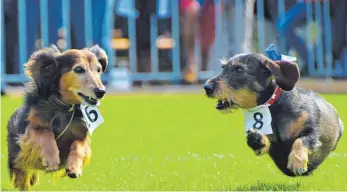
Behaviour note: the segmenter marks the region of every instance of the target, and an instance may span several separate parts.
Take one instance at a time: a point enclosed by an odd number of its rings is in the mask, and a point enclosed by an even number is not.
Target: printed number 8
[[[256,112],[255,114],[254,112],[253,118],[254,116],[255,123],[253,124],[253,128],[256,129],[260,130],[263,126],[264,124],[262,120],[263,118],[263,114],[258,112]]]

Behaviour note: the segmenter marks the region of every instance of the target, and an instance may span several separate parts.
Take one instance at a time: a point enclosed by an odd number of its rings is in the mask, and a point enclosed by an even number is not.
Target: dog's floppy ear
[[[263,60],[263,64],[272,74],[274,78],[277,85],[281,88],[286,91],[288,91],[292,90],[299,79],[300,75],[298,67],[295,63],[287,61],[274,61],[267,59]]]
[[[37,51],[32,54],[29,60],[25,65],[25,74],[31,78],[37,90],[39,95],[43,97],[48,96],[53,90],[58,90],[59,84],[59,80],[61,73],[60,66],[55,58],[61,54],[59,50],[55,45],[51,45],[50,47],[41,49]]]
[[[101,48],[97,45],[95,45],[87,49],[90,51],[96,56],[98,60],[102,67],[102,71],[105,72],[107,70],[108,64],[108,57],[104,49]]]

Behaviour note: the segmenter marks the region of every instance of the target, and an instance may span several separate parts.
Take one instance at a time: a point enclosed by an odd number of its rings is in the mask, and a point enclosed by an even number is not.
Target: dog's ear
[[[295,63],[287,61],[273,61],[269,59],[264,59],[263,64],[272,74],[274,78],[277,85],[281,88],[286,91],[288,91],[292,90],[299,79],[300,75],[298,67]]]
[[[90,51],[96,56],[98,60],[102,67],[102,71],[105,72],[107,70],[108,64],[108,57],[104,49],[101,48],[97,45],[95,45],[87,49]]]
[[[56,59],[61,53],[56,46],[52,45],[50,47],[41,49],[37,51],[32,54],[29,60],[25,65],[25,74],[31,78],[37,90],[39,95],[43,97],[48,96],[54,89],[58,90],[59,84],[59,80],[61,73],[60,67]]]

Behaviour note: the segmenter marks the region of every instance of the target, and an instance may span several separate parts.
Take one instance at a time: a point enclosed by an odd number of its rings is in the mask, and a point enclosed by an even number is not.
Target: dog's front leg
[[[308,167],[309,153],[312,152],[319,147],[321,143],[314,137],[308,136],[304,136],[295,140],[293,144],[292,143],[292,148],[290,153],[288,157],[288,161],[287,168],[292,171],[295,175],[301,175],[308,171]]]
[[[60,163],[59,150],[55,138],[54,133],[50,129],[46,128],[42,128],[38,126],[32,125],[34,124],[30,124],[27,128],[26,133],[20,138],[19,143],[21,150],[18,161],[19,164],[35,164],[34,151],[40,151],[40,156],[42,161],[42,165],[44,166],[47,171],[53,171],[58,169]],[[29,160],[34,159],[32,162]]]
[[[89,163],[89,160],[91,156],[90,140],[88,136],[86,136],[85,139],[81,140],[75,140],[72,144],[70,149],[70,153],[68,157],[66,168],[66,172],[69,177],[72,178],[76,178],[81,176],[82,174],[82,169],[85,165]]]
[[[255,154],[259,156],[269,152],[270,146],[271,145],[270,142],[269,138],[258,130],[252,128],[247,131],[247,143],[249,147],[253,150]]]

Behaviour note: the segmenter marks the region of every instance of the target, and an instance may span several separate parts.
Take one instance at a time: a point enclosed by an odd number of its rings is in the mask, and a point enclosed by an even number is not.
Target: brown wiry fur
[[[286,61],[273,61],[261,54],[255,53],[245,53],[236,55],[229,59],[222,59],[222,72],[213,78],[209,79],[204,86],[207,97],[218,99],[216,108],[220,111],[230,111],[239,107],[245,109],[265,104],[272,96],[275,90],[283,89],[282,90],[277,100],[268,107],[272,118],[271,123],[273,134],[265,135],[258,130],[250,131],[247,132],[247,144],[257,155],[265,153],[268,153],[278,168],[285,174],[289,176],[310,175],[336,147],[343,132],[343,124],[334,107],[316,93],[294,87],[300,76],[298,67],[295,63]]]

